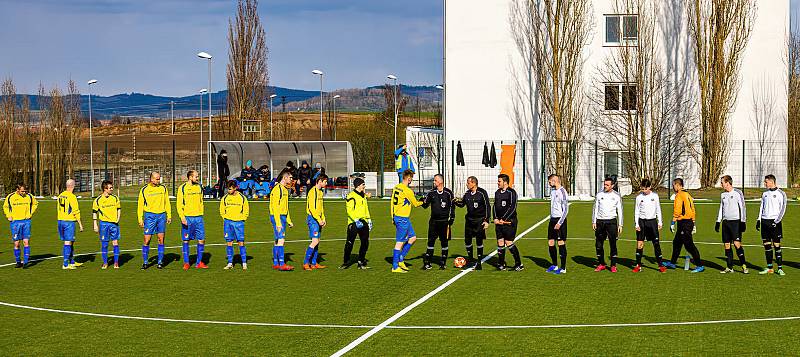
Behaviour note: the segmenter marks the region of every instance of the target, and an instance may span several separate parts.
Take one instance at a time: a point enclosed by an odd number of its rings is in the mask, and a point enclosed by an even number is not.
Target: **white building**
[[[467,160],[466,166],[453,166],[454,152],[446,154],[447,173],[456,168],[447,183],[460,187],[467,175],[477,175],[484,186],[490,187],[500,169],[480,165],[483,144],[517,143],[517,159],[514,163],[517,191],[529,197],[542,197],[541,140],[549,139],[539,137],[537,115],[526,98],[534,98],[536,89],[529,79],[529,69],[524,64],[512,33],[510,18],[514,2],[523,0],[445,0],[445,93],[446,147],[449,151],[460,141]],[[743,140],[749,144],[757,139],[751,119],[755,102],[753,92],[757,85],[774,94],[776,118],[785,118],[785,105],[787,96],[785,50],[789,27],[790,0],[757,0],[757,12],[750,40],[742,59],[740,86],[737,101],[730,118],[731,147],[727,173],[734,177],[734,185],[756,186],[760,181],[760,174],[754,174],[750,162],[754,153],[752,146],[741,150]],[[661,8],[656,30],[663,55],[660,59],[675,83],[688,84],[688,91],[698,93],[685,8],[690,0],[651,0]],[[622,29],[631,19],[636,20],[637,14],[620,14],[615,12],[615,0],[593,0],[592,4],[593,32],[585,49],[584,81],[586,88],[603,88],[604,83],[597,83],[597,73],[603,69],[605,59],[620,46],[619,41],[638,41],[636,32],[628,33]],[[576,153],[578,163],[574,170],[576,179],[573,194],[593,194],[598,189],[597,184],[607,174],[623,175],[621,159],[617,153],[598,150],[596,157],[590,140],[599,139],[592,136],[592,128],[588,126],[586,136],[590,141],[583,144],[583,149]],[[769,170],[778,177],[779,185],[786,185],[786,144],[771,148]],[[691,188],[699,186],[699,166],[687,158],[682,171],[672,173],[669,177],[683,177]],[[785,142],[787,138],[785,120],[776,129],[773,140]],[[604,108],[594,108],[596,113]],[[742,166],[748,171],[742,174]]]

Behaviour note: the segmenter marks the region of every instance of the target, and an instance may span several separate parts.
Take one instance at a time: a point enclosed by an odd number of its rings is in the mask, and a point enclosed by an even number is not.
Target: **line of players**
[[[423,269],[431,270],[436,240],[441,244],[440,269],[445,269],[456,206],[465,208],[465,246],[471,268],[481,270],[484,259],[484,242],[489,224],[494,222],[497,240],[498,269],[506,271],[505,256],[507,251],[513,255],[515,272],[525,269],[515,242],[517,227],[517,195],[507,175],[499,175],[493,204],[474,176],[468,178],[466,191],[462,197],[455,197],[451,190],[444,187],[443,175],[434,176],[434,188],[420,201],[409,187],[414,174],[407,170],[391,195],[391,212],[396,231],[396,241],[393,253],[392,272],[405,274],[409,269],[403,261],[417,239],[409,217],[413,207],[431,208],[426,252],[423,257]],[[637,240],[635,272],[641,272],[644,241],[652,241],[659,271],[674,268],[683,246],[691,254],[695,273],[705,271],[699,252],[692,239],[695,228],[695,207],[692,197],[683,189],[683,179],[673,180],[675,195],[670,229],[674,234],[672,258],[664,262],[659,241],[662,219],[659,195],[652,191],[650,181],[644,178],[640,185],[641,192],[636,198],[634,219]],[[613,182],[606,178],[603,190],[596,195],[592,216],[592,227],[595,232],[597,261],[596,272],[607,270],[617,272],[617,239],[623,228],[622,198],[613,188]],[[171,223],[171,207],[167,188],[160,184],[160,173],[152,172],[149,183],[139,191],[137,217],[144,234],[142,247],[143,269],[148,269],[150,242],[154,235],[157,239],[157,268],[163,268],[165,247],[164,240],[166,225]],[[197,257],[194,268],[208,268],[202,260],[205,246],[204,209],[203,195],[197,171],[187,172],[187,181],[177,189],[176,207],[181,223],[183,270],[190,269],[190,241],[196,240]],[[764,180],[767,190],[763,193],[756,229],[761,231],[768,266],[760,274],[776,273],[783,276],[781,247],[782,223],[787,201],[785,193],[777,188],[774,175],[767,175]],[[721,177],[723,190],[715,231],[721,231],[728,265],[722,273],[733,273],[733,249],[735,249],[744,273],[748,273],[741,237],[746,228],[746,211],[744,197],[740,190],[733,188],[731,176]],[[103,181],[102,194],[93,200],[93,227],[101,242],[102,270],[109,267],[108,246],[113,246],[113,268],[119,268],[119,221],[122,207],[111,182]],[[19,184],[16,191],[5,198],[3,210],[10,223],[16,266],[26,268],[30,258],[31,218],[39,204],[23,184]],[[247,268],[244,228],[250,212],[247,198],[238,192],[236,182],[228,182],[226,195],[220,200],[219,212],[222,218],[227,252],[225,270],[234,267],[234,242],[238,246],[242,270]],[[366,257],[372,226],[363,179],[356,178],[353,183],[355,189],[346,198],[348,223],[342,270],[350,266],[349,259],[357,237],[361,243],[356,264],[361,269],[368,269]],[[547,179],[551,188],[551,210],[548,231],[548,248],[552,264],[546,271],[555,274],[566,274],[567,252],[566,245],[569,202],[559,176],[552,175]],[[289,171],[279,173],[280,184],[271,192],[269,209],[274,238],[273,269],[287,271],[295,269],[286,263],[284,248],[286,229],[293,227],[288,208],[289,189],[293,179]],[[65,191],[58,196],[58,234],[63,243],[63,269],[74,269],[82,264],[74,260],[73,246],[76,227],[83,231],[74,180],[67,180]],[[318,260],[321,233],[326,224],[323,201],[327,177],[321,175],[307,195],[306,209],[310,243],[306,250],[303,270],[324,269]],[[604,247],[606,239],[610,249],[610,265],[606,265]],[[773,259],[778,266],[773,270]]]

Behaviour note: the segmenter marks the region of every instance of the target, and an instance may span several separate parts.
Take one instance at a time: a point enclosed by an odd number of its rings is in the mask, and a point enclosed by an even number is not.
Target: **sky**
[[[233,18],[236,8],[236,0],[0,0],[0,78],[13,78],[19,93],[35,93],[40,82],[48,87],[57,85],[64,88],[69,79],[75,79],[83,93],[87,93],[86,81],[96,78],[99,82],[91,87],[93,93],[103,95],[134,92],[170,96],[190,95],[208,86],[207,63],[195,56],[200,50],[213,54],[212,88],[215,92],[225,87],[226,76],[228,20]],[[318,91],[320,79],[310,73],[317,68],[325,71],[325,89],[358,88],[385,83],[386,74],[396,74],[405,85],[428,85],[441,83],[443,47],[443,0],[260,0],[259,13],[265,28],[269,54],[270,85]]]

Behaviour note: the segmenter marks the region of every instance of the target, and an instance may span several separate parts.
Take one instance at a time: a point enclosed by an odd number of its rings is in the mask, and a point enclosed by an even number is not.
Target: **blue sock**
[[[312,256],[312,260],[311,264],[316,265],[318,262],[318,257],[319,245],[318,245],[314,247],[314,250]]]
[[[143,262],[144,264],[148,264],[149,256],[149,252],[150,248],[149,245],[143,245],[142,248],[142,252]]]
[[[119,264],[120,248],[118,245],[114,245],[113,248],[114,264]]]
[[[304,260],[304,264],[309,264],[310,261],[314,253],[314,248],[313,248],[309,246],[306,251]]]
[[[197,264],[201,263],[202,261],[203,256],[204,252],[204,244],[200,243],[198,243],[197,246],[197,256],[196,260]]]
[[[413,244],[408,242],[406,242],[401,251],[400,260],[401,262],[404,261],[404,260],[406,256],[409,252]]]
[[[70,264],[75,264],[74,253],[74,245],[71,245],[69,247]],[[74,242],[72,243],[74,244]]]
[[[165,250],[165,246],[163,244],[159,244],[157,250],[158,248],[158,264],[162,264]]]
[[[26,264],[28,263],[30,256],[30,246],[26,246],[24,247],[23,248],[23,263]]]
[[[278,265],[281,266],[285,264],[284,255],[284,247],[282,246],[278,246]]]
[[[19,263],[20,261],[20,249],[16,248],[14,249],[13,250],[16,261],[17,262]]]
[[[63,266],[65,267],[69,265],[70,263],[71,245],[64,245],[62,250],[63,260]]]
[[[182,247],[183,259],[184,263],[187,264],[189,263],[190,246],[188,241],[183,241]]]
[[[278,266],[278,261],[277,246],[273,246],[272,252],[273,256],[273,266]]]
[[[104,241],[102,241],[101,244],[101,255],[103,262],[104,265],[107,265],[108,261],[108,242]]]
[[[247,261],[247,256],[246,249],[244,245],[243,245],[239,247],[239,251],[242,263],[245,264]]]
[[[226,246],[227,260],[228,263],[232,263],[233,261],[234,250],[232,246]]]
[[[393,269],[398,269],[398,263],[400,262],[400,258],[401,250],[395,249],[393,251],[393,256],[392,265]]]

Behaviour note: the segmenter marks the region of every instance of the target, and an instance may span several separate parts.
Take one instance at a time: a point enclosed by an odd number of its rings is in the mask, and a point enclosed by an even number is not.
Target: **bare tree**
[[[582,79],[585,56],[583,49],[588,42],[593,28],[591,2],[587,0],[518,0],[512,6],[510,17],[512,33],[525,65],[530,67],[529,75],[530,103],[531,113],[537,116],[541,137],[549,140],[545,154],[547,165],[546,170],[552,173],[557,173],[566,179],[564,185],[568,188],[572,179],[569,174],[577,159],[574,154],[580,146],[585,122],[588,115],[585,91]]]
[[[773,140],[777,134],[778,113],[776,113],[776,95],[774,90],[767,81],[759,80],[753,84],[752,98],[753,104],[751,119],[751,126],[753,131],[756,135],[757,155],[756,159],[752,161],[753,168],[757,174],[756,179],[759,188],[762,182],[759,178],[767,174],[767,171],[773,169],[767,165],[767,163],[774,150],[774,144]]]
[[[750,37],[756,14],[756,3],[750,0],[693,0],[687,11],[689,34],[693,44],[695,65],[699,87],[700,99],[701,138],[700,142],[701,172],[700,182],[703,187],[713,187],[726,167],[729,148],[729,117],[735,105],[740,84],[740,72],[741,60]]]
[[[788,83],[787,128],[788,147],[787,154],[787,168],[790,184],[797,184],[800,179],[800,31],[795,26],[791,31],[787,40],[786,54],[784,58],[787,62],[787,69],[788,71],[786,79]]]
[[[384,121],[389,124],[394,125],[395,99],[397,102],[398,121],[400,121],[399,117],[405,112],[405,108],[408,103],[408,98],[403,95],[402,89],[402,85],[398,84],[395,88],[395,85],[385,84],[383,89],[383,93],[385,104],[385,109],[382,115]]]
[[[237,13],[235,19],[229,22],[228,40],[229,44],[229,62],[227,68],[228,101],[227,99],[228,117],[223,130],[229,139],[244,139],[242,124],[244,120],[259,120],[264,117],[265,105],[267,99],[268,73],[267,61],[268,49],[266,44],[265,33],[258,14],[258,0],[239,0]]]
[[[599,110],[599,114],[592,117],[596,131],[601,139],[602,149],[612,151],[621,151],[626,170],[625,174],[635,186],[643,178],[651,179],[656,189],[669,179],[672,149],[680,139],[686,121],[681,114],[686,104],[670,80],[670,76],[659,59],[660,48],[657,39],[658,20],[664,15],[655,0],[618,0],[615,6],[615,13],[639,15],[627,18],[637,29],[637,40],[613,49],[597,70],[597,79],[591,98]]]

